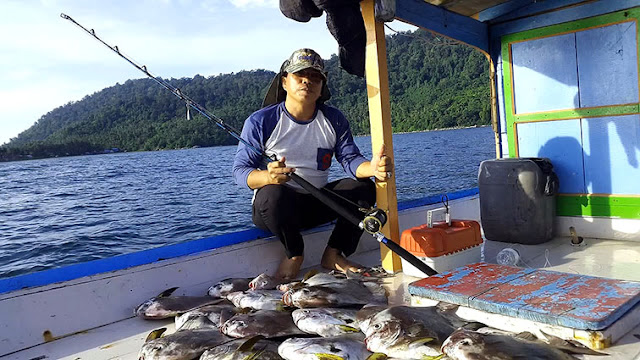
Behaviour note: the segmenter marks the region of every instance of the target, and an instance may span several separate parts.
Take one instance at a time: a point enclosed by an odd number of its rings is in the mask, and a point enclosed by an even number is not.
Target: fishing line
[[[295,173],[289,173],[290,178],[303,188],[348,221],[373,235],[376,240],[384,244],[390,249],[424,273],[429,276],[437,274],[437,272],[396,243],[388,239],[380,232],[387,219],[385,211],[375,208],[371,209],[365,215],[364,219],[360,219],[325,193]],[[240,132],[210,112],[205,108],[184,94],[180,90],[163,79],[152,74],[145,65],[140,65],[129,57],[123,54],[118,47],[110,45],[97,36],[94,29],[87,29],[68,15],[61,13],[61,18],[70,21],[117,54],[133,66],[147,75],[147,76],[185,102],[187,106],[195,110],[206,118],[214,122],[232,136],[262,157],[265,162],[277,161],[277,157],[273,155],[271,157],[242,138]]]

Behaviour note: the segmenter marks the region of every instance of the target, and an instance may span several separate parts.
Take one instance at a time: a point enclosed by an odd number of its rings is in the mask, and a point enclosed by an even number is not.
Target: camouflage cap
[[[313,50],[308,48],[304,48],[295,51],[289,58],[286,63],[282,71],[288,73],[295,73],[305,69],[311,68],[319,71],[326,80],[326,74],[324,70],[324,64],[323,60],[320,55]]]

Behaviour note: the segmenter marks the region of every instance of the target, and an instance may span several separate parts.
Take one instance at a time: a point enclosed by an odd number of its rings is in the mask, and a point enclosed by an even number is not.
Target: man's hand
[[[277,161],[273,161],[267,164],[267,171],[268,177],[267,176],[268,184],[283,184],[291,179],[287,174],[295,172],[295,168],[286,167],[285,162],[285,157],[283,157]]]
[[[393,167],[393,163],[391,158],[386,156],[386,148],[384,144],[382,144],[379,151],[375,152],[371,160],[372,161],[362,163],[358,168],[355,175],[359,178],[362,178],[374,176],[381,181],[385,181],[392,176]]]
[[[267,170],[253,170],[249,175],[247,179],[247,185],[252,189],[257,189],[270,184],[282,184],[290,180],[290,178],[287,174],[295,172],[295,168],[285,166],[285,157],[284,157],[278,161],[272,161],[267,164]]]
[[[375,152],[370,162],[370,165],[372,173],[378,180],[384,181],[392,176],[393,166],[392,159],[386,156],[386,147],[383,142],[378,152]]]

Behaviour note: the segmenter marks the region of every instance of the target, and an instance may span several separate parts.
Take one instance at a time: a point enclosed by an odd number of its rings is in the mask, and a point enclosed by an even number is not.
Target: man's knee
[[[269,216],[282,215],[286,216],[289,211],[295,206],[295,195],[293,190],[281,185],[266,185],[258,190],[255,197],[253,205],[256,211],[263,216],[265,215]]]

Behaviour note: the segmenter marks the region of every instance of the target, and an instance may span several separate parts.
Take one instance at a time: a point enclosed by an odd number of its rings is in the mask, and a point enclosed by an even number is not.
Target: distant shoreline
[[[419,130],[415,131],[399,132],[395,132],[392,134],[403,134],[418,133],[422,133],[436,131],[454,130],[461,129],[478,128],[489,127],[492,125],[475,125],[473,126],[461,126],[453,127],[441,128],[429,130]],[[353,135],[356,137],[367,136],[371,136],[371,134],[363,134],[359,135]]]

